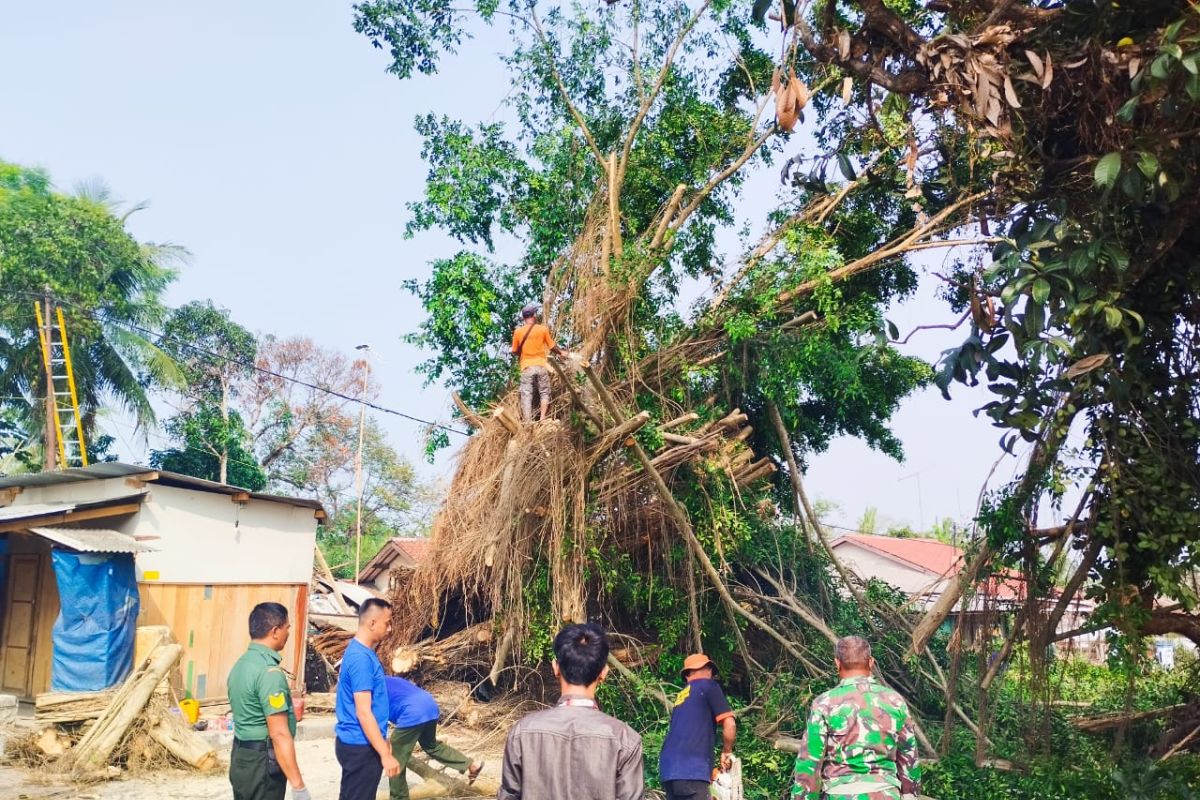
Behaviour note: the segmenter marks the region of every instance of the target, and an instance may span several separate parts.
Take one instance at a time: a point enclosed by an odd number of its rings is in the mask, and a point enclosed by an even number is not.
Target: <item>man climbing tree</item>
[[[561,350],[555,343],[548,327],[537,321],[539,306],[530,303],[521,310],[522,325],[513,332],[512,353],[519,358],[520,378],[520,397],[522,420],[527,423],[533,421],[533,402],[535,390],[538,397],[540,412],[537,419],[542,420],[547,418],[550,396],[550,378],[547,358],[550,353],[561,354]]]

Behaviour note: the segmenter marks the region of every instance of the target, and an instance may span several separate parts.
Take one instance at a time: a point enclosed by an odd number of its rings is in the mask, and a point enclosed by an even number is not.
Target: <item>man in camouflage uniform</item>
[[[907,800],[919,794],[920,773],[916,740],[907,705],[902,697],[873,679],[874,663],[869,644],[863,637],[851,636],[837,641],[835,658],[840,680],[839,685],[815,699],[808,721],[805,747],[797,758],[791,795],[794,800]]]

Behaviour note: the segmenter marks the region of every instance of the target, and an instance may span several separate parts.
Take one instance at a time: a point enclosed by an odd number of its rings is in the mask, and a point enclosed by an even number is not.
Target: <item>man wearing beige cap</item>
[[[730,769],[737,722],[720,686],[715,679],[715,664],[704,654],[692,654],[685,659],[682,671],[687,686],[677,695],[668,732],[660,754],[660,775],[668,800],[704,800],[709,797],[713,770],[714,733],[716,724],[722,726],[723,738],[721,769]]]

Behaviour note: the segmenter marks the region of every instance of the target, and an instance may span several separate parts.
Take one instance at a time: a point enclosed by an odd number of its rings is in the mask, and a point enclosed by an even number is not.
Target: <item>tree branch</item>
[[[567,91],[565,84],[557,67],[553,49],[542,27],[532,3],[530,3],[529,8],[532,25],[546,52],[546,57],[556,84],[562,99],[585,138],[593,154],[603,170],[608,171],[607,161],[597,144],[591,131],[584,118],[571,99]]]

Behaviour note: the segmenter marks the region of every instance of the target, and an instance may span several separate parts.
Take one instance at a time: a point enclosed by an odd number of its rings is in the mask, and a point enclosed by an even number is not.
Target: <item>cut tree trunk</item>
[[[133,723],[143,712],[155,689],[180,658],[182,647],[177,644],[164,644],[154,650],[147,664],[140,666],[125,682],[117,692],[105,711],[72,752],[75,772],[92,773],[104,770],[112,753]]]
[[[216,751],[209,746],[205,739],[183,725],[181,721],[171,714],[160,714],[156,722],[148,728],[148,733],[151,738],[182,762],[200,771],[207,771],[217,766],[218,762]]]

